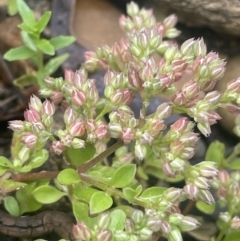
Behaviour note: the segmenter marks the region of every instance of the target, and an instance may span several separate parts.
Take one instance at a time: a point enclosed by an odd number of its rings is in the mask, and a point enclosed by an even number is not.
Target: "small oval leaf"
[[[53,203],[57,201],[61,198],[67,194],[65,193],[64,193],[55,188],[51,186],[45,185],[44,185],[35,189],[32,193],[35,199],[39,202],[43,204],[48,204]]]
[[[95,193],[91,197],[89,205],[90,209],[90,214],[96,214],[104,211],[111,207],[113,203],[112,197],[108,194],[104,192],[100,191]]]
[[[17,201],[14,197],[10,196],[6,197],[4,199],[4,206],[9,213],[10,215],[15,216],[20,216],[20,210],[19,205]]]
[[[126,216],[125,212],[119,209],[117,209],[115,210],[110,213],[111,221],[108,227],[110,230],[114,231],[116,230],[123,231],[125,223],[126,217]]]
[[[206,204],[206,203],[200,200],[196,202],[196,206],[198,209],[199,210],[204,213],[207,214],[212,214],[214,212],[216,204],[215,206],[215,203],[210,204]]]
[[[72,169],[68,168],[70,169],[65,169],[58,174],[57,179],[60,184],[64,185],[68,185],[75,184],[80,182],[80,178],[79,175],[76,170]]]
[[[167,188],[161,187],[152,187],[147,189],[138,197],[141,199],[150,199],[150,200],[152,199],[159,198],[162,194]]]

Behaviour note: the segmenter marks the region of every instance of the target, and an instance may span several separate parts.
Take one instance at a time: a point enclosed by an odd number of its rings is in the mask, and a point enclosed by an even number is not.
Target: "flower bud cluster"
[[[195,145],[199,138],[197,133],[192,132],[194,125],[193,123],[189,121],[187,117],[183,117],[178,120],[172,125],[171,124],[170,129],[160,140],[156,140],[153,145],[153,150],[160,155],[163,162],[163,166],[162,166],[164,173],[168,176],[173,177],[184,170],[185,166],[185,161],[190,159],[194,155],[195,151]]]
[[[215,162],[205,161],[193,166],[189,166],[185,169],[184,173],[186,184],[183,190],[187,198],[193,200],[201,200],[209,204],[213,203],[214,199],[212,195],[209,190],[210,187],[213,182],[213,181],[218,175],[218,170]]]
[[[219,203],[222,207],[228,207],[230,211],[231,210],[235,210],[240,204],[239,197],[240,193],[239,180],[239,173],[237,172],[232,172],[230,175],[227,170],[221,169],[218,174],[219,175],[214,178],[214,182],[212,184],[213,188],[216,189],[216,195],[218,199]]]
[[[54,103],[50,102],[51,101],[46,100],[42,103],[40,99],[34,95],[30,97],[29,109],[24,112],[25,121],[20,121],[18,120],[9,122],[9,128],[13,130],[16,133],[21,136],[21,141],[27,148],[31,149],[35,148],[35,150],[41,149],[45,144],[46,140],[48,139],[51,134],[50,132],[53,121],[53,116],[55,112],[55,107]]]

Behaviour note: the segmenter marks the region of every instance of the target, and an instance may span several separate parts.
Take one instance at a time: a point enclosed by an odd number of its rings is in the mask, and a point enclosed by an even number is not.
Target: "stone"
[[[223,33],[235,36],[240,36],[240,1],[218,0],[163,0],[149,0],[151,1],[146,1],[146,5],[151,7],[155,9],[160,9],[167,14],[174,13],[178,16],[180,21],[191,26],[207,26],[211,28],[217,32]]]

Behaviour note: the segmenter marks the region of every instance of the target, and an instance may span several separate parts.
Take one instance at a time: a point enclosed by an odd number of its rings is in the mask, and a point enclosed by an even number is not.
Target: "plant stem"
[[[224,227],[223,227],[215,240],[216,241],[221,241],[226,233],[226,232],[229,227],[228,223],[226,223]]]
[[[195,204],[195,201],[191,200],[187,203],[187,204],[182,213],[183,215],[187,215],[191,210]]]

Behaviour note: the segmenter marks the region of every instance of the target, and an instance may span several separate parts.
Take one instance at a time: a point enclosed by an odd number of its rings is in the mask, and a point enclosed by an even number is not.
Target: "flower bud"
[[[80,222],[78,221],[76,225],[73,225],[73,230],[72,228],[73,235],[76,240],[79,240],[90,241],[91,237],[91,233],[90,229],[86,226],[84,222]]]
[[[134,150],[135,155],[137,156],[139,160],[143,160],[145,157],[147,153],[147,151],[146,147],[141,144],[137,142],[136,142]]]
[[[41,100],[37,97],[38,96],[32,95],[30,98],[29,108],[31,109],[35,109],[38,113],[39,112],[42,110],[42,104]]]
[[[21,140],[28,148],[32,148],[35,147],[36,143],[37,143],[38,137],[35,135],[31,133],[25,133]]]
[[[215,201],[212,195],[209,190],[200,190],[199,195],[198,193],[198,198],[208,204],[211,204],[215,202]]]
[[[152,216],[148,218],[147,224],[146,224],[148,228],[149,228],[154,232],[158,232],[161,228],[162,221],[159,217],[155,216]]]
[[[140,240],[151,240],[152,234],[153,233],[152,230],[148,229],[150,228],[145,227],[143,228],[139,231],[137,232],[139,232]]]
[[[205,56],[207,52],[207,48],[205,43],[204,42],[203,38],[201,38],[196,41],[195,42],[193,46],[193,49],[195,56]]]
[[[52,151],[58,155],[60,155],[64,149],[64,145],[61,145],[63,144],[59,141],[53,141],[51,145],[51,149],[50,147],[51,151]]]
[[[120,124],[116,123],[111,123],[107,126],[109,127],[110,134],[112,138],[118,138],[122,132],[122,128]]]
[[[23,121],[17,120],[13,120],[15,121],[9,121],[9,129],[13,130],[15,132],[20,134],[21,133],[25,130],[25,126]]]
[[[196,200],[199,192],[199,189],[192,183],[190,184],[188,184],[184,186],[183,190],[187,195],[188,198],[192,200]]]
[[[18,154],[18,158],[21,160],[21,164],[23,164],[29,159],[30,153],[30,149],[28,147],[24,146],[23,146],[19,152]]]
[[[55,83],[55,79],[51,77],[47,76],[44,78],[44,81],[47,87],[52,88],[54,87]]]
[[[231,228],[233,229],[240,230],[240,218],[236,216],[231,220]]]
[[[167,29],[164,35],[164,37],[169,38],[175,38],[179,36],[181,32],[182,31],[180,31],[175,28],[169,28],[171,29]]]
[[[138,224],[143,221],[144,217],[144,213],[142,211],[135,209],[133,212],[131,217],[135,224]]]
[[[39,113],[36,109],[30,107],[30,109],[25,111],[24,113],[24,117],[26,121],[31,122],[37,122],[41,121],[41,119]]]
[[[187,55],[189,55],[193,53],[193,48],[194,42],[195,44],[194,38],[190,38],[192,39],[189,39],[182,44],[180,48],[181,52],[184,56]]]
[[[187,216],[183,216],[183,218],[180,224],[179,225],[179,226],[182,232],[183,231],[190,231],[195,229],[199,227],[200,225],[200,224],[195,218]]]
[[[183,133],[187,127],[189,123],[188,118],[184,117],[182,117],[173,124],[170,127],[171,131],[176,131],[180,133]]]
[[[85,131],[85,128],[83,123],[81,119],[77,119],[76,121],[72,122],[69,128],[69,133],[72,134],[70,135],[74,137],[76,136],[80,136],[84,135]]]
[[[168,236],[168,241],[183,241],[181,233],[179,229],[175,227],[173,228],[172,228]]]
[[[210,186],[208,182],[208,179],[207,179],[203,177],[197,177],[194,181],[194,185],[200,189],[208,189]]]
[[[50,99],[56,104],[62,103],[61,102],[63,99],[63,93],[59,91],[52,91],[50,95]]]
[[[175,14],[171,14],[171,15],[164,19],[163,24],[164,25],[166,29],[173,28],[176,24],[178,20],[177,16]]]
[[[64,120],[65,124],[69,125],[69,124],[73,123],[76,119],[77,118],[77,114],[73,108],[69,107],[65,110],[64,116]]]
[[[169,104],[171,103],[165,102],[163,104],[159,105],[156,111],[155,116],[157,118],[161,120],[162,120],[169,117],[171,115],[172,111],[172,106]]]
[[[46,99],[43,103],[42,108],[42,113],[45,115],[52,116],[55,112],[55,107],[54,103],[51,102],[47,100]]]
[[[220,219],[226,223],[228,223],[230,221],[231,217],[232,216],[228,213],[230,212],[220,212],[219,215],[219,219]]]
[[[173,188],[169,188],[164,192],[166,196],[166,198],[169,202],[174,203],[178,202],[182,193],[182,190],[177,188],[175,188],[171,187]]]
[[[85,103],[86,99],[85,93],[83,91],[79,90],[73,90],[71,96],[72,94],[71,98],[72,96],[72,102],[77,106],[81,106]]]
[[[98,218],[98,227],[102,229],[104,229],[108,228],[109,224],[110,224],[111,220],[110,214],[106,212],[107,213],[102,213]]]
[[[56,89],[61,89],[62,87],[64,82],[62,77],[58,78],[55,78],[55,85]]]
[[[140,10],[138,5],[134,2],[133,1],[128,4],[127,5],[127,13],[129,16],[133,16],[138,14]]]
[[[85,141],[77,138],[73,138],[72,143],[71,141],[71,146],[75,149],[80,149],[85,147]]]
[[[125,221],[125,228],[126,232],[131,233],[133,233],[135,231],[135,227],[133,221],[131,219],[127,218]]]
[[[221,182],[225,184],[227,184],[230,178],[229,173],[225,170],[219,170],[218,177],[220,182]]]
[[[177,225],[178,226],[182,221],[184,216],[181,214],[177,213],[173,213],[171,214],[170,214],[168,218],[168,222],[171,224]]]
[[[169,234],[170,230],[171,232],[171,227],[169,223],[167,221],[163,220],[161,225],[161,229],[164,234]]]

